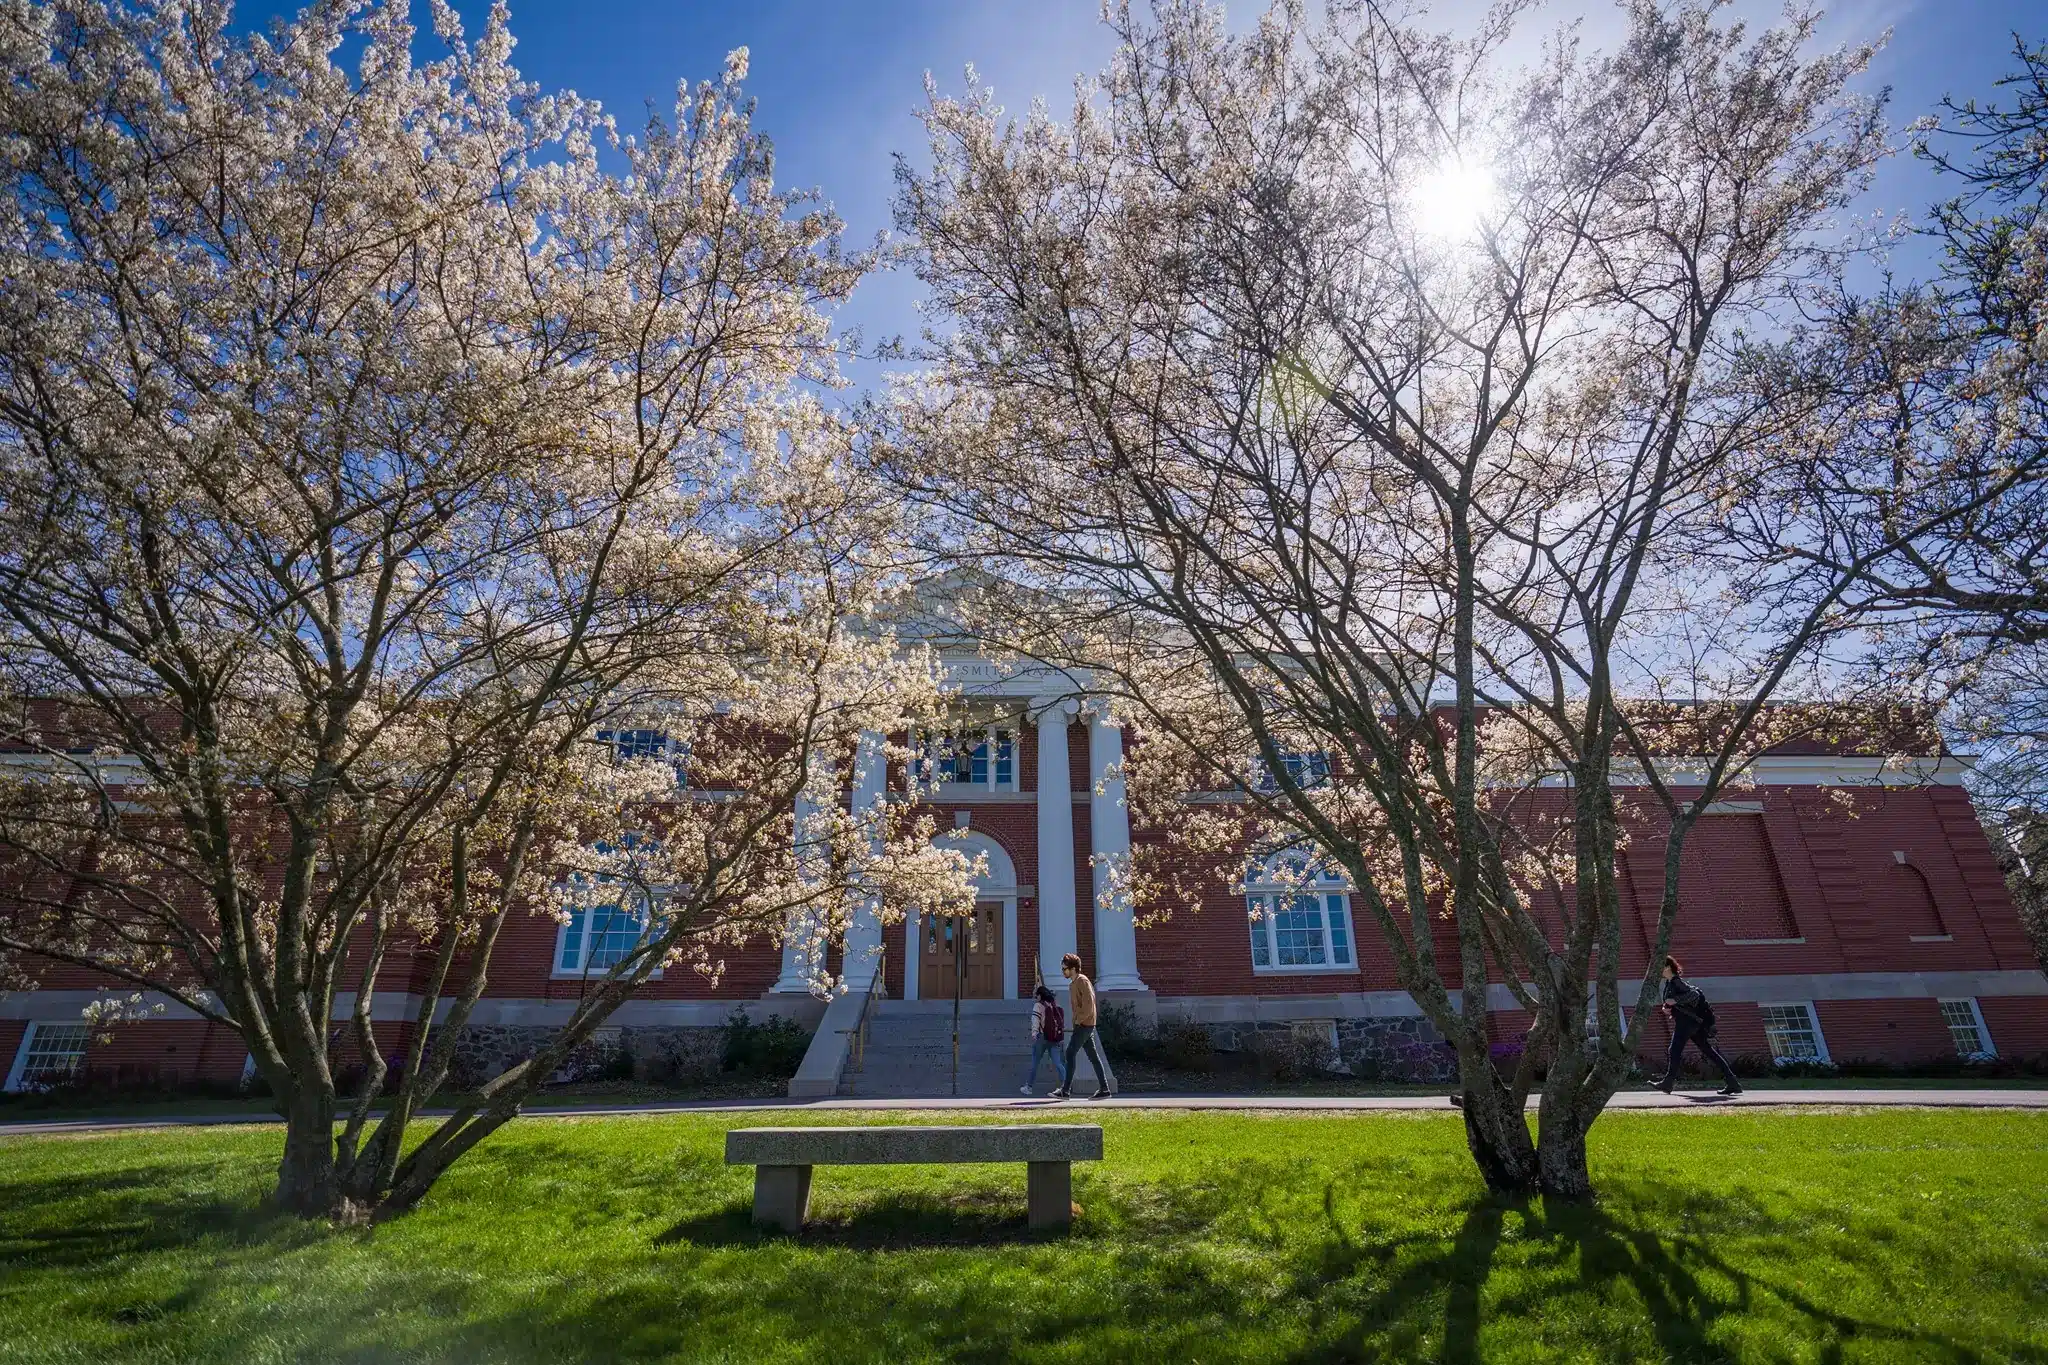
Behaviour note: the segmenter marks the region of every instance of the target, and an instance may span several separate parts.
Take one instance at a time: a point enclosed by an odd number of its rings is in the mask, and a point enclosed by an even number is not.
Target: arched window
[[[589,894],[575,897],[585,903],[574,905],[558,928],[553,976],[603,976],[636,951],[652,936],[661,933],[665,918],[659,905],[666,888],[641,889],[606,872],[591,876],[579,872],[571,874],[570,885],[584,887]],[[657,843],[638,833],[628,831],[617,846],[601,841],[593,846],[598,853],[632,857],[635,850],[659,851]]]
[[[1298,851],[1279,854],[1257,871],[1246,886],[1253,968],[1259,972],[1355,971],[1356,963],[1347,881],[1330,867],[1314,865]]]
[[[649,926],[645,910],[613,904],[574,909],[559,930],[555,975],[600,975],[609,971],[638,947]]]

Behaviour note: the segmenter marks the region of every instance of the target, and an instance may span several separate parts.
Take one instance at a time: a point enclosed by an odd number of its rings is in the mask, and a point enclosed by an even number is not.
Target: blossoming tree
[[[1749,35],[1705,6],[1627,6],[1623,39],[1603,55],[1559,35],[1523,70],[1502,55],[1518,6],[1501,6],[1464,40],[1412,26],[1374,3],[1335,8],[1320,26],[1286,3],[1238,36],[1207,6],[1163,0],[1146,16],[1111,8],[1120,51],[1062,124],[1041,107],[1011,120],[986,93],[930,100],[930,167],[900,166],[898,216],[934,298],[927,370],[903,380],[882,454],[890,475],[932,509],[931,549],[988,566],[984,630],[1003,644],[1090,672],[1140,731],[1129,778],[1134,812],[1168,856],[1111,870],[1110,884],[1161,910],[1175,902],[1174,867],[1207,874],[1242,854],[1301,848],[1296,875],[1345,877],[1389,948],[1398,979],[1456,1050],[1470,1150],[1491,1187],[1580,1198],[1590,1192],[1584,1137],[1627,1072],[1657,997],[1655,969],[1625,981],[1618,851],[1630,827],[1668,829],[1649,960],[1669,944],[1686,831],[1763,747],[1832,724],[1830,707],[1770,705],[1790,681],[1806,699],[1831,697],[1811,647],[1834,622],[1827,592],[1784,603],[1729,546],[1722,512],[1741,480],[1735,455],[1804,421],[1760,401],[1743,338],[1831,265],[1817,235],[1885,149],[1874,106],[1847,91],[1865,51],[1809,56],[1810,22]],[[1533,1020],[1526,1052],[1493,1055],[1490,991]],[[1524,1098],[1540,1086],[1540,1137],[1524,1120]]]
[[[408,1208],[454,1160],[504,1122],[654,970],[687,965],[716,974],[730,946],[800,926],[818,989],[831,990],[822,950],[856,901],[943,903],[965,895],[963,868],[888,809],[856,829],[838,806],[836,776],[862,732],[901,730],[938,702],[929,667],[859,622],[897,591],[898,506],[850,462],[848,434],[818,396],[837,382],[829,314],[871,263],[841,250],[831,212],[775,185],[734,54],[721,80],[679,90],[674,116],[625,139],[594,105],[521,82],[502,5],[471,42],[444,3],[432,10],[442,56],[416,64],[406,4],[323,0],[265,34],[235,35],[226,4],[24,3],[0,14],[0,671],[8,729],[0,805],[0,967],[21,986],[50,961],[80,965],[239,1031],[287,1123],[276,1198],[307,1215],[369,1216]],[[406,1142],[413,1114],[443,1084],[510,915],[571,912],[601,899],[637,906],[632,945],[587,982],[566,1025],[532,1058],[488,1080],[419,1143]],[[410,1029],[394,1076],[372,1030],[375,1006],[396,992]],[[349,1060],[368,1071],[357,1095],[337,1093]],[[792,831],[800,794],[817,814]]]

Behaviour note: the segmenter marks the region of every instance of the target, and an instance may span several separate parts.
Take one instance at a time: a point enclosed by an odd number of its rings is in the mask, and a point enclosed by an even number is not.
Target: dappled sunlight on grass
[[[97,1138],[0,1142],[0,1361],[74,1360],[1191,1360],[1487,1359],[2048,1360],[2048,1115],[1898,1111],[1839,1115],[1611,1115],[1596,1130],[1597,1205],[1505,1204],[1482,1196],[1453,1116],[1104,1113],[1108,1160],[1075,1168],[1081,1220],[1065,1238],[1026,1230],[1020,1167],[819,1168],[810,1229],[794,1238],[749,1223],[750,1170],[722,1164],[724,1128],[794,1118],[722,1115],[523,1122],[478,1149],[414,1215],[370,1230],[330,1230],[263,1215],[258,1205],[279,1139],[276,1130],[182,1130]]]

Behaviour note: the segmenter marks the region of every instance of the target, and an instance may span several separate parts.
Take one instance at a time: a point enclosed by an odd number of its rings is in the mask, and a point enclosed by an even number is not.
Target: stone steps
[[[952,1002],[889,1002],[883,1003],[870,1023],[869,1040],[862,1070],[845,1074],[839,1087],[842,1095],[876,1098],[960,1096],[978,1098],[1016,1096],[1030,1059],[1029,1007],[1027,1002],[969,1002],[960,1015],[958,1090],[954,1090]],[[1057,1082],[1056,1070],[1049,1060],[1041,1062],[1035,1092],[1045,1095]]]

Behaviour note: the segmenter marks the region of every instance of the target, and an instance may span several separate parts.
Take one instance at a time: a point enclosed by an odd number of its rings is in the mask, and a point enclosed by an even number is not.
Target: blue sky
[[[927,70],[956,91],[969,61],[1008,108],[1022,110],[1037,95],[1063,109],[1078,73],[1098,69],[1108,51],[1095,0],[757,0],[736,4],[678,0],[511,0],[517,62],[529,77],[550,88],[570,88],[601,101],[626,126],[638,125],[651,98],[666,112],[678,80],[715,76],[728,50],[745,44],[751,51],[750,87],[759,102],[758,121],[776,140],[779,179],[786,184],[820,188],[844,216],[856,244],[888,226],[892,152],[922,153],[921,131],[913,116]],[[1992,80],[2009,67],[2010,34],[2017,28],[2033,42],[2048,37],[2048,4],[2041,0],[1843,0],[1831,7],[1822,33],[1830,44],[1894,33],[1866,83],[1892,88],[1895,123],[1928,111],[1944,93],[1989,95]],[[869,280],[845,315],[874,334],[915,331],[916,282],[901,276]],[[1942,190],[1921,168],[1902,160],[1884,170],[1866,207],[1872,213],[1922,210]],[[1592,37],[1612,23],[1613,6],[1553,2],[1528,25],[1531,31],[1583,14]],[[1448,0],[1432,7],[1449,24],[1478,8],[1474,0]],[[1765,21],[1777,14],[1777,4],[1743,0],[1736,9]],[[467,19],[479,21],[488,0],[456,0]],[[258,3],[241,11],[250,20],[290,6]],[[1248,23],[1260,5],[1231,4],[1232,20]]]

